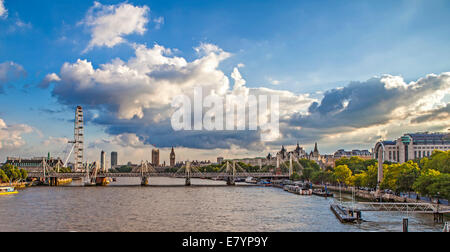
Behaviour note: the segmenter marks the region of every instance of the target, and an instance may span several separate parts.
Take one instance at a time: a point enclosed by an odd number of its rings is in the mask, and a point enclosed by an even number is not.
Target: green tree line
[[[394,163],[383,163],[383,181],[380,186],[381,189],[389,189],[397,193],[414,191],[422,195],[432,197],[438,196],[450,200],[450,151],[445,151],[435,150],[429,158],[426,157],[421,159],[411,160],[402,164]],[[378,165],[377,160],[364,160],[358,157],[353,157],[349,159],[345,158],[335,161],[336,165],[334,169],[330,169],[326,171],[319,171],[314,174],[312,178],[313,182],[339,183],[351,186],[364,187],[375,189],[377,185]]]
[[[23,169],[19,169],[19,168],[10,164],[4,164],[0,169],[0,181],[3,183],[12,183],[24,181],[26,180],[28,176],[28,172],[27,171]]]

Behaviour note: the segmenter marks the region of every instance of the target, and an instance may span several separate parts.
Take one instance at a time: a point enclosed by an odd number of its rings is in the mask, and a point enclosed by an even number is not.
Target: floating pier
[[[330,207],[331,211],[334,213],[341,223],[352,223],[359,222],[361,219],[361,211],[354,211],[346,209],[342,207],[337,204],[331,204]]]

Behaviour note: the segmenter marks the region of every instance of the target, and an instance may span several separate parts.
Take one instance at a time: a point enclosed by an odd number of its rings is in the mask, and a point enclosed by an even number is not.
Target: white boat
[[[258,182],[252,177],[247,177],[245,180],[246,183],[256,184]]]

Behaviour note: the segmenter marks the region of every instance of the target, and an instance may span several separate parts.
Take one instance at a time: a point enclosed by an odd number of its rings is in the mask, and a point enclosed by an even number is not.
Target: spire
[[[318,153],[318,146],[316,141],[315,146],[314,152],[317,153]]]
[[[171,154],[175,153],[174,152],[174,147],[172,145]]]
[[[299,143],[300,142],[297,142],[297,146],[295,150],[298,154],[300,150],[301,149]]]

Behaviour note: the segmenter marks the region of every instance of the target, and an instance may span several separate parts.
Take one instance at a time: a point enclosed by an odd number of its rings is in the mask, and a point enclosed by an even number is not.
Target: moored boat
[[[311,189],[307,189],[300,187],[302,186],[292,185],[286,185],[285,187],[284,185],[284,190],[295,194],[304,195],[312,195],[312,191]]]
[[[266,180],[262,180],[256,183],[259,185],[268,186],[272,186],[272,183]]]
[[[335,196],[331,193],[326,192],[328,191],[319,190],[315,190],[311,193],[314,195],[327,198],[328,197],[332,197]]]
[[[13,187],[0,187],[0,195],[7,195],[16,194],[19,192]]]
[[[256,184],[257,182],[257,180],[252,177],[249,177],[245,179],[245,182],[251,184]]]

